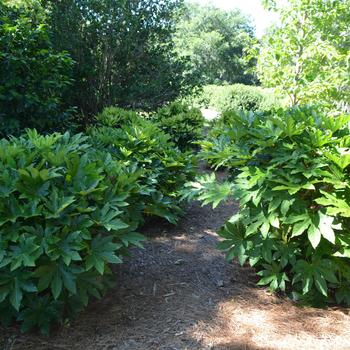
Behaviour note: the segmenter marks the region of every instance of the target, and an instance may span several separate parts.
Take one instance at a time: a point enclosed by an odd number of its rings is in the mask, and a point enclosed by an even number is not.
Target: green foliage
[[[260,277],[259,285],[269,285],[271,290],[281,290],[292,294],[295,299],[307,299],[315,303],[323,301],[349,304],[350,280],[350,242],[348,236],[350,209],[349,167],[350,163],[349,148],[350,144],[349,133],[350,116],[331,117],[308,108],[276,112],[270,115],[261,115],[250,113],[232,116],[232,123],[222,127],[226,138],[231,140],[226,153],[218,154],[215,164],[224,163],[235,177],[231,191],[227,191],[227,183],[222,191],[208,184],[208,178],[197,181],[201,185],[192,186],[195,192],[216,204],[228,193],[240,202],[240,212],[227,221],[219,234],[225,239],[219,246],[227,251],[228,260],[236,256],[242,265],[247,261],[256,268]],[[223,158],[230,154],[229,162]]]
[[[229,110],[251,110],[255,111],[257,110],[264,111],[279,107],[282,103],[282,99],[277,97],[276,96],[273,91],[259,87],[240,84],[235,84],[233,85],[224,85],[220,86],[216,85],[208,85],[203,87],[203,91],[193,98],[193,103],[202,107],[213,108],[221,112]]]
[[[182,5],[182,0],[159,1],[155,0],[138,0],[134,1],[116,0],[67,0],[63,1],[49,0],[42,0],[49,12],[53,43],[58,49],[67,51],[77,63],[74,73],[75,82],[69,101],[86,115],[92,115],[102,110],[105,106],[116,105],[128,108],[139,108],[152,110],[175,98],[183,91],[192,86],[193,80],[183,74],[186,64],[186,59],[179,58],[174,51],[173,36],[175,23],[178,11]]]
[[[54,50],[48,37],[48,31],[43,10],[36,1],[32,6],[23,6],[11,7],[0,3],[0,131],[0,136],[18,133],[25,127],[35,127],[42,130],[56,129],[60,128],[69,115],[70,110],[63,108],[62,98],[71,82],[72,59],[65,53]]]
[[[220,117],[213,122],[205,140],[201,141],[201,151],[200,156],[208,162],[214,169],[223,168],[230,169],[231,174],[235,174],[239,169],[239,167],[245,164],[248,154],[244,156],[242,151],[246,145],[251,145],[255,141],[254,129],[250,132],[247,128],[255,127],[260,122],[259,117],[265,118],[269,115],[274,113],[273,110],[266,112],[247,112],[241,111],[229,110],[222,113]],[[241,158],[237,159],[235,155],[237,151],[239,147],[241,154]]]
[[[118,128],[111,127],[109,121],[105,126],[90,128],[89,133],[94,144],[99,149],[106,150],[112,154],[114,158],[118,159],[125,164],[133,165],[135,170],[141,169],[140,180],[141,189],[136,201],[146,215],[155,215],[166,219],[172,223],[176,223],[178,216],[183,212],[179,206],[179,200],[180,192],[185,183],[193,178],[194,174],[194,158],[192,154],[182,152],[170,141],[170,137],[151,122],[138,117],[132,122],[125,124]]]
[[[188,149],[193,147],[193,142],[197,141],[202,138],[204,124],[205,120],[200,110],[196,108],[191,108],[187,105],[178,102],[174,102],[169,105],[161,108],[157,111],[153,117],[153,119],[164,132],[170,135],[173,142],[181,149]]]
[[[96,116],[96,118],[97,122],[103,126],[114,127],[119,127],[123,125],[133,123],[131,122],[136,122],[139,117],[137,113],[131,110],[127,110],[117,107],[116,107],[110,106],[112,107],[107,107],[103,109],[103,111]]]
[[[232,191],[232,183],[230,182],[219,183],[216,179],[216,177],[214,173],[201,176],[198,181],[194,181],[186,183],[183,191],[182,192],[183,196],[182,199],[191,200],[198,199],[196,200],[202,201],[203,205],[212,204],[213,210],[219,205],[221,201],[226,200]]]
[[[121,257],[131,245],[138,245],[143,240],[142,236],[134,232],[139,223],[138,207],[134,203],[134,194],[140,191],[138,180],[139,174],[111,157],[108,153],[94,150],[90,145],[87,137],[79,134],[73,136],[68,133],[39,136],[35,130],[20,138],[2,139],[0,143],[0,299],[0,321],[9,323],[14,319],[20,321],[23,332],[37,326],[45,333],[49,333],[49,327],[52,322],[62,322],[66,316],[88,304],[90,297],[99,297],[104,292],[111,265],[122,263]]]
[[[258,71],[259,79],[267,86],[275,87],[288,94],[291,105],[295,105],[308,103],[319,104],[333,108],[348,104],[350,97],[349,85],[350,81],[349,67],[350,51],[350,31],[349,27],[350,15],[350,0],[287,0],[283,6],[277,6],[277,1],[272,6],[281,19],[279,24],[275,25],[263,39],[258,56]]]
[[[202,6],[198,4],[187,4],[183,14],[177,26],[175,37],[176,49],[182,57],[189,57],[190,61],[190,69],[189,73],[198,77],[202,84],[239,83],[251,84],[256,82],[255,77],[246,71],[256,65],[256,59],[248,61],[245,58],[245,51],[252,45],[254,34],[254,29],[248,17],[247,17],[238,10],[225,11],[211,6]]]

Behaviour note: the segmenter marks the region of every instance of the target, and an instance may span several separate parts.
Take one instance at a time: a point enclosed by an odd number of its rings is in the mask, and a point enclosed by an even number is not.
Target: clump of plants
[[[205,120],[201,112],[198,108],[192,108],[185,104],[178,102],[174,102],[166,106],[161,108],[154,114],[153,119],[157,124],[161,130],[170,135],[173,142],[181,149],[189,149],[194,147],[194,143],[202,138],[204,125]]]
[[[116,159],[120,161],[134,171],[138,170],[140,173],[139,180],[141,188],[137,202],[146,216],[154,215],[164,218],[170,222],[175,224],[179,216],[182,212],[180,205],[180,193],[185,183],[194,178],[194,173],[195,159],[192,153],[188,152],[183,152],[177,148],[171,140],[171,137],[165,133],[156,125],[152,122],[139,117],[118,128],[109,126],[108,124],[98,127],[90,128],[88,132],[92,142],[97,149],[107,151]]]
[[[327,302],[350,305],[350,240],[349,236],[350,212],[350,145],[349,128],[350,116],[329,116],[308,108],[297,108],[268,115],[248,114],[235,114],[232,118],[234,122],[222,127],[225,139],[230,140],[229,153],[218,153],[215,164],[226,164],[234,180],[219,184],[215,182],[215,178],[204,177],[190,184],[192,195],[200,196],[203,201],[217,204],[222,200],[229,197],[238,200],[240,204],[240,211],[227,221],[219,233],[224,238],[219,247],[226,251],[228,260],[237,258],[241,264],[248,263],[255,268],[260,278],[258,285],[268,285],[271,290],[286,292],[297,300],[306,300],[315,304]],[[227,154],[231,155],[228,163],[225,159]],[[208,160],[214,159],[209,155]]]
[[[90,145],[87,137],[80,134],[74,135],[57,133],[45,136],[38,135],[36,131],[28,131],[24,137],[0,140],[0,320],[7,325],[14,320],[20,322],[22,331],[26,331],[34,327],[39,327],[43,333],[48,333],[50,324],[63,322],[67,318],[87,305],[90,298],[100,297],[108,285],[108,277],[111,272],[110,265],[122,263],[122,257],[132,245],[141,245],[143,237],[135,232],[139,219],[138,208],[133,197],[140,189],[138,182],[139,173],[132,170],[106,152],[96,151]]]
[[[259,87],[241,84],[234,84],[232,85],[210,85],[204,86],[202,92],[193,97],[194,104],[205,108],[212,108],[222,112],[229,110],[244,111],[268,111],[280,107],[283,103],[283,99],[276,96],[273,91]]]
[[[269,110],[278,106],[278,101],[272,91],[258,87],[254,86],[248,86],[241,84],[236,84],[231,87],[228,98],[223,102],[222,110],[232,110],[255,111],[264,111]]]
[[[245,160],[239,159],[236,158],[237,146],[243,148],[247,145],[255,142],[254,131],[247,130],[248,124],[251,127],[255,126],[260,122],[260,118],[265,118],[272,112],[247,112],[235,110],[230,110],[222,113],[220,117],[212,122],[206,138],[200,142],[201,147],[200,156],[201,158],[206,160],[213,169],[224,168],[229,169],[231,174],[235,174],[235,169],[244,164],[245,164]]]
[[[114,127],[120,127],[123,125],[132,123],[137,121],[140,116],[134,111],[112,106],[103,109],[96,117],[97,123],[103,126]]]

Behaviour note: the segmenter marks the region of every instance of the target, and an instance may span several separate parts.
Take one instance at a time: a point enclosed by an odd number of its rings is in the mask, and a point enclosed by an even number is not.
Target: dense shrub
[[[109,265],[122,262],[121,257],[130,245],[139,245],[143,236],[134,233],[140,216],[132,198],[139,191],[138,174],[112,158],[107,152],[95,152],[87,142],[87,137],[81,135],[57,134],[42,137],[34,131],[29,131],[26,136],[8,141],[4,139],[0,141],[0,307],[0,318],[2,322],[11,322],[14,318],[21,322],[23,331],[38,326],[47,334],[50,322],[59,322],[88,303],[90,297],[99,297],[104,290],[110,270]]]
[[[101,125],[103,126],[114,127],[119,127],[123,125],[133,123],[131,122],[136,122],[139,117],[137,113],[131,110],[126,110],[122,108],[116,107],[110,106],[112,107],[107,107],[102,110],[96,117],[97,122]]]
[[[70,76],[72,65],[72,59],[65,53],[57,52],[53,49],[48,37],[48,33],[42,8],[38,5],[31,7],[9,7],[0,2],[0,137],[17,133],[25,127],[35,127],[42,130],[55,129],[62,127],[62,123],[67,119],[70,111],[62,107],[62,97],[71,81]]]
[[[247,86],[239,84],[233,86],[230,92],[228,101],[224,101],[223,110],[239,110],[250,111],[267,110],[271,109],[274,105],[275,101],[274,95],[265,91],[258,87]]]
[[[238,173],[233,183],[215,184],[214,179],[208,177],[192,185],[203,200],[218,203],[221,199],[232,196],[240,202],[240,212],[227,221],[219,234],[225,239],[219,246],[228,252],[228,260],[236,256],[242,265],[247,261],[256,268],[260,277],[259,285],[269,285],[272,290],[288,291],[296,299],[305,299],[317,303],[325,301],[350,304],[350,241],[348,235],[350,212],[350,189],[349,184],[350,148],[349,126],[350,116],[329,117],[310,109],[293,109],[271,115],[237,114],[232,125],[227,126],[224,136],[231,139],[229,169]]]
[[[146,215],[154,215],[162,217],[172,223],[176,223],[178,216],[182,212],[179,206],[179,194],[184,184],[194,176],[194,156],[190,153],[182,152],[170,141],[170,136],[166,134],[150,121],[137,117],[136,119],[117,128],[109,126],[114,123],[109,123],[109,118],[105,126],[90,128],[89,132],[92,141],[97,148],[108,151],[116,158],[126,164],[134,164],[135,169],[141,169],[140,180],[142,187],[140,194],[140,198],[137,200]]]
[[[252,127],[259,123],[259,117],[265,118],[270,113],[252,112],[253,111],[248,112],[229,110],[230,111],[223,112],[218,119],[212,122],[206,138],[201,143],[201,148],[200,157],[204,159],[215,169],[221,168],[225,168],[229,169],[231,174],[233,174],[237,171],[239,166],[245,163],[245,159],[241,160],[237,160],[236,156],[237,140],[239,140],[240,146],[244,146],[245,143],[249,144],[252,140],[251,135],[245,129],[250,122]]]
[[[176,145],[182,149],[187,149],[193,147],[193,142],[197,141],[202,138],[204,124],[205,120],[200,110],[196,108],[191,108],[187,105],[179,102],[174,102],[169,105],[161,108],[156,112],[153,118],[154,120],[162,130],[171,136],[171,138]]]
[[[280,106],[282,102],[270,90],[255,86],[251,86],[240,84],[235,84],[233,85],[224,85],[220,86],[214,85],[208,85],[203,87],[203,91],[194,97],[194,104],[207,108],[213,108],[221,112],[229,110],[241,110],[246,111],[250,110],[255,111],[259,110],[266,111]]]

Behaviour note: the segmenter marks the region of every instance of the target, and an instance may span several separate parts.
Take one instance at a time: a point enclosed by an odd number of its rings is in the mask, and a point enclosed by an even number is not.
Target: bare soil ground
[[[236,263],[227,263],[223,254],[215,248],[219,238],[215,232],[236,209],[235,203],[225,203],[214,211],[208,207],[200,207],[198,203],[192,203],[188,209],[188,213],[176,227],[157,222],[150,223],[144,232],[151,237],[144,250],[136,249],[132,251],[132,257],[115,270],[116,287],[103,299],[95,302],[71,324],[58,330],[49,339],[35,334],[21,335],[17,329],[2,329],[0,336],[0,349],[5,350],[57,350],[61,349],[108,350],[203,350],[207,349],[228,350],[242,349],[247,350],[293,350],[350,349],[350,317],[347,310],[337,309],[324,310],[298,307],[288,300],[282,299],[264,289],[255,286],[256,278],[253,271],[247,267],[241,267]]]

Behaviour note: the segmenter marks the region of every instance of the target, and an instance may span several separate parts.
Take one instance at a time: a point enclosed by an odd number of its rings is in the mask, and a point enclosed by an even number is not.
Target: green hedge
[[[212,108],[221,112],[229,110],[242,110],[246,111],[250,110],[255,111],[259,110],[264,111],[270,110],[281,106],[283,100],[279,98],[270,90],[259,87],[240,84],[235,84],[233,85],[222,85],[224,86],[210,85],[204,86],[202,92],[198,93],[197,96],[192,97],[192,101],[194,105],[204,108]]]
[[[133,122],[137,122],[138,118],[140,118],[137,112],[113,106],[104,108],[96,117],[96,120],[99,125],[118,128],[125,124],[129,124]]]
[[[192,153],[179,150],[171,140],[171,137],[165,133],[156,125],[153,122],[134,115],[135,118],[127,119],[128,121],[124,123],[117,123],[115,127],[111,127],[109,121],[103,126],[90,128],[88,132],[95,147],[102,150],[106,150],[112,154],[114,158],[120,160],[125,164],[133,165],[140,172],[140,182],[142,186],[142,196],[137,201],[142,204],[144,213],[148,215],[154,215],[162,217],[175,224],[182,211],[179,205],[179,195],[180,191],[186,182],[194,177],[195,158]]]

